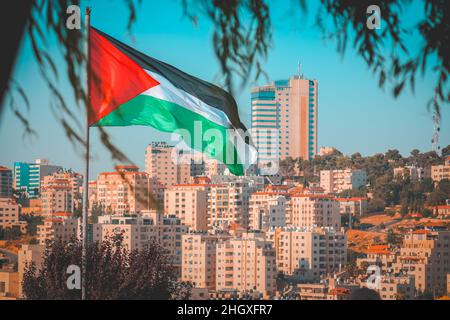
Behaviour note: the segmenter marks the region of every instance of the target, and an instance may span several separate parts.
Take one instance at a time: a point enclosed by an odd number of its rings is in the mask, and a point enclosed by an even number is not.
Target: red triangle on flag
[[[103,36],[94,29],[90,28],[90,77],[89,81],[90,91],[91,112],[89,114],[89,126],[91,126],[126,102],[152,87],[160,84],[154,79],[142,68]]]

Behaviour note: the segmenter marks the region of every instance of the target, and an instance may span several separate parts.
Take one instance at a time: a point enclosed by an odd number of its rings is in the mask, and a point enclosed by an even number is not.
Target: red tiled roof
[[[363,197],[351,197],[349,198],[336,198],[337,201],[341,202],[356,201],[360,201],[367,200],[367,198]]]
[[[136,174],[137,175],[142,174],[147,175],[149,174],[145,172],[135,171],[125,171],[121,172],[118,171],[114,172],[103,172],[98,175],[132,175]]]
[[[283,192],[267,191],[257,191],[259,192],[254,192],[253,195],[272,195],[277,196],[275,195],[282,196],[287,195],[287,194]]]
[[[268,189],[273,189],[286,190],[290,188],[289,186],[285,185],[269,185],[265,188]]]
[[[429,222],[424,224],[425,227],[446,227],[446,224],[443,222]]]
[[[334,288],[329,291],[329,294],[332,295],[344,295],[349,294],[350,290],[346,288],[338,287],[336,288]]]
[[[225,186],[225,184],[217,184],[199,183],[188,183],[184,184],[175,184],[171,186],[176,187],[190,187],[188,186],[197,187],[203,186],[208,187],[218,187]]]
[[[44,221],[49,222],[53,222],[62,223],[63,221],[63,219],[59,218],[45,218]]]
[[[378,254],[385,255],[390,254],[389,247],[389,245],[371,245],[373,246],[369,246],[368,249],[364,252],[367,254]]]
[[[421,260],[424,259],[420,257],[406,256],[400,256],[399,259],[402,260],[414,260],[419,261],[417,260]]]
[[[323,194],[295,194],[291,196],[295,198],[297,198],[301,197],[305,198],[314,198],[331,199],[336,199],[333,195]]]
[[[308,187],[310,188],[305,188],[305,190],[314,191],[324,191],[326,190],[321,187]]]
[[[64,216],[69,217],[73,216],[73,214],[69,212],[56,212],[52,215],[57,216]]]
[[[421,218],[424,216],[420,213],[411,213],[406,216],[408,217],[417,218]]]
[[[120,169],[137,169],[140,167],[133,165],[118,165],[114,167],[117,169],[115,170]]]
[[[414,233],[412,234],[427,234],[431,232],[428,230],[416,230],[412,232]]]

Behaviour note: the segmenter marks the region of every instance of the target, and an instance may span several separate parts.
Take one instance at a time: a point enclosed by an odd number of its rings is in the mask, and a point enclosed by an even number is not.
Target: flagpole
[[[88,197],[89,179],[89,115],[91,107],[90,104],[90,87],[89,83],[90,75],[90,20],[91,8],[87,6],[85,15],[86,45],[85,43],[86,66],[86,91],[87,95],[86,99],[85,140],[85,166],[83,186],[82,222],[82,254],[81,293],[81,299],[86,301],[86,282],[87,258],[86,254],[87,244],[87,229],[88,209],[89,201]]]

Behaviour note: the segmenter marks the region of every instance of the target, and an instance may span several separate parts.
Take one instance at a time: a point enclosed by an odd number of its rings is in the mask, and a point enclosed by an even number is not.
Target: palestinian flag
[[[226,164],[232,174],[239,175],[244,174],[244,166],[255,162],[256,151],[249,141],[246,128],[240,120],[236,103],[233,97],[219,87],[190,75],[172,66],[141,53],[95,28],[90,28],[90,73],[89,77],[91,108],[89,119],[89,126],[126,126],[137,125],[150,126],[161,131],[178,133],[189,147]]]

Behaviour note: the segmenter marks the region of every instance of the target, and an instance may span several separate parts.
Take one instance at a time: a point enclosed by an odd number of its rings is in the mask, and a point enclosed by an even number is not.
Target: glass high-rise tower
[[[313,158],[317,154],[318,81],[306,79],[298,76],[294,76],[287,80],[275,81],[268,85],[252,88],[251,92],[252,122],[252,134],[253,140],[258,149],[258,158],[260,164],[286,159],[287,157],[309,159]]]

